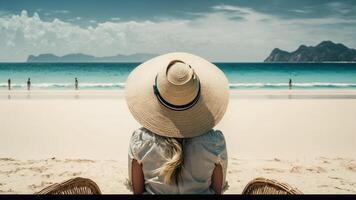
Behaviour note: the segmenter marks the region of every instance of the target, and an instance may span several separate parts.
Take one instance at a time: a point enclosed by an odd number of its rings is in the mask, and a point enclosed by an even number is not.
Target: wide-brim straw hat
[[[222,118],[226,111],[229,99],[229,90],[228,81],[223,72],[213,64],[203,58],[190,54],[181,52],[165,54],[151,59],[141,64],[132,71],[127,79],[125,91],[125,97],[130,111],[135,119],[145,128],[161,136],[179,138],[189,138],[201,135],[213,128]]]

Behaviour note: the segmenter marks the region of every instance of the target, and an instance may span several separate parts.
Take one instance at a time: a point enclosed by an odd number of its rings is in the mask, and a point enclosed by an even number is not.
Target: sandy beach
[[[231,94],[230,101],[226,115],[216,128],[222,130],[226,138],[229,160],[227,179],[230,186],[226,193],[241,193],[244,186],[252,179],[258,177],[272,178],[289,184],[305,193],[356,193],[356,91],[348,90],[233,90]],[[78,176],[90,178],[96,182],[104,193],[130,193],[125,186],[127,175],[127,154],[128,142],[132,132],[139,126],[130,114],[125,102],[122,91],[106,90],[61,91],[41,90],[27,92],[19,90],[9,91],[2,90],[0,94],[0,193],[33,193],[51,184],[63,181]]]

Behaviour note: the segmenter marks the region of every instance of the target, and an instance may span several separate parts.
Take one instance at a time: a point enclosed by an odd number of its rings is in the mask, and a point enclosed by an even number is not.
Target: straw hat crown
[[[179,106],[186,105],[190,103],[199,96],[199,81],[192,68],[192,67],[182,61],[177,60],[173,61],[157,75],[157,86],[159,93],[165,101],[172,105]]]

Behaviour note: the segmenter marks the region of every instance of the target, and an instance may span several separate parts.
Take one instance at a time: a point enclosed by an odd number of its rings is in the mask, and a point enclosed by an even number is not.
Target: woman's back
[[[129,169],[130,181],[131,179],[131,165],[133,159],[137,160],[142,166],[145,184],[145,189],[146,193],[157,194],[212,194],[216,193],[211,188],[211,180],[214,168],[218,164],[222,165],[223,181],[223,187],[226,185],[227,155],[225,139],[221,131],[215,130],[211,130],[204,134],[196,137],[183,139],[182,143],[184,160],[183,166],[177,183],[165,184],[164,179],[160,174],[159,169],[170,159],[170,155],[167,154],[169,147],[165,141],[165,137],[160,136],[144,128],[140,128],[134,132],[131,138],[129,146]]]

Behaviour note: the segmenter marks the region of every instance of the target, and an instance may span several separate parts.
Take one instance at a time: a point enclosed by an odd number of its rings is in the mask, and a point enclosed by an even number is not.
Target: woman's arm
[[[144,191],[144,176],[143,172],[142,167],[135,159],[132,159],[131,172],[132,181],[132,185],[133,193],[136,194],[142,194]]]
[[[223,170],[221,165],[220,164],[216,164],[214,169],[213,172],[211,180],[212,180],[211,185],[212,189],[214,190],[216,194],[221,194],[222,192],[223,176]]]

